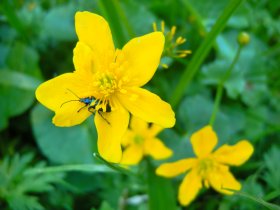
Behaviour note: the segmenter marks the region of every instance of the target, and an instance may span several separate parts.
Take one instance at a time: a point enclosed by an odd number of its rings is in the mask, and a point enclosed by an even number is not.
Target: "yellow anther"
[[[157,27],[156,22],[153,22],[152,27],[153,25],[153,29],[156,33],[157,30]]]
[[[171,31],[171,36],[173,37],[175,35],[176,31],[176,26],[172,26]]]
[[[161,21],[161,30],[164,35],[165,29],[165,22],[163,21]]]
[[[162,67],[166,69],[169,67],[167,64],[161,64]]]
[[[179,45],[184,44],[182,43],[186,42],[186,39],[181,37],[181,36],[176,39],[176,44]]]

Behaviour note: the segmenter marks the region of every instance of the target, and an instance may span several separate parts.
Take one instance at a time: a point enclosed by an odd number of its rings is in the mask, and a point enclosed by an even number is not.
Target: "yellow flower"
[[[73,60],[75,68],[74,73],[66,73],[47,81],[40,85],[36,91],[36,97],[43,105],[55,112],[53,123],[57,126],[73,126],[81,123],[93,113],[95,113],[94,119],[98,134],[98,150],[102,157],[108,161],[113,162],[119,162],[122,156],[121,143],[122,137],[128,126],[130,113],[147,121],[156,123],[164,127],[172,127],[175,123],[175,117],[170,105],[162,100],[156,95],[140,87],[146,84],[153,76],[158,66],[163,49],[164,43],[164,35],[160,32],[156,32],[132,39],[121,49],[115,49],[110,29],[108,23],[101,16],[88,12],[77,12],[75,16],[75,26],[77,35],[79,40],[74,50]]]
[[[214,152],[212,152],[218,141],[216,133],[213,131],[211,126],[206,126],[193,134],[190,139],[193,147],[194,152],[197,156],[197,158],[188,158],[177,161],[173,163],[166,163],[157,168],[156,173],[159,175],[167,177],[173,177],[183,173],[188,172],[180,185],[178,196],[179,202],[183,205],[187,205],[195,198],[202,186],[203,185],[208,188],[210,184],[216,191],[225,194],[233,194],[232,190],[236,191],[241,189],[241,185],[234,177],[229,170],[229,165],[238,166],[242,164],[249,159],[253,152],[253,147],[247,140],[243,140],[232,146],[226,145],[222,146]]]
[[[125,148],[122,159],[120,163],[124,165],[134,165],[140,162],[144,155],[149,155],[158,160],[167,158],[171,156],[173,152],[162,143],[161,140],[156,137],[158,133],[162,131],[163,128],[159,126],[154,124],[148,123],[136,117],[132,117],[131,120],[130,127],[127,131],[122,141],[122,144]]]

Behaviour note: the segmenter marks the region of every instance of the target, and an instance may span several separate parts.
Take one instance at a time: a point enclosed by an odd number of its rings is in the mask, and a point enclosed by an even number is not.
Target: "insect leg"
[[[109,124],[107,125],[111,125],[109,121],[102,115],[102,111],[100,110],[97,111],[100,116]]]
[[[84,108],[87,106],[88,106],[88,104],[84,104],[86,105],[82,107],[76,112],[79,112]]]

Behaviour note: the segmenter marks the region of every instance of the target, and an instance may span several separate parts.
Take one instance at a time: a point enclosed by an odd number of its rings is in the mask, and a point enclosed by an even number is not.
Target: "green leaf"
[[[43,40],[47,40],[52,39],[56,41],[71,41],[76,40],[76,36],[74,28],[74,16],[77,9],[75,3],[71,2],[67,4],[65,4],[51,8],[46,14],[41,26],[40,37]]]
[[[264,162],[267,169],[264,175],[264,179],[271,189],[278,190],[280,189],[280,175],[279,177],[280,171],[280,167],[279,163],[280,157],[280,150],[278,147],[274,146],[264,155]]]
[[[36,78],[29,76],[28,75],[23,73],[10,70],[0,70],[0,85],[2,85],[8,87],[13,87],[25,90],[28,90],[35,91],[35,90],[41,82],[41,81]]]
[[[54,175],[44,174],[25,174],[24,171],[30,170],[31,166],[31,162],[34,156],[28,153],[20,157],[20,156],[16,154],[11,158],[6,156],[0,164],[0,199],[6,201],[9,206],[11,210],[27,210],[31,209],[38,210],[43,210],[44,208],[39,202],[38,197],[34,194],[38,193],[47,192],[53,190],[52,184],[60,182],[62,178],[62,174],[58,173]],[[35,169],[42,169],[45,165],[42,161],[32,166]]]
[[[93,159],[92,155],[93,151],[92,141],[97,138],[96,133],[92,135],[86,123],[84,123],[81,125],[68,128],[56,127],[52,122],[53,113],[42,106],[38,104],[32,111],[31,119],[33,131],[36,138],[36,141],[42,153],[51,161],[58,163],[69,164],[88,163],[92,163]],[[94,126],[92,118],[88,120],[90,120],[90,126]]]
[[[115,210],[105,201],[103,201],[100,208],[98,209],[101,210]]]
[[[34,100],[34,91],[28,90],[24,90],[17,88],[12,88],[0,85],[0,105],[1,109],[0,113],[2,112],[1,116],[6,117],[6,120],[10,117],[18,115],[24,112],[25,111],[33,104]]]
[[[213,63],[206,65],[202,68],[201,77],[202,82],[203,84],[212,85],[218,85],[220,81],[223,77],[227,68],[229,68],[230,64],[230,62],[225,60],[215,60]],[[245,72],[240,70],[241,69],[235,67],[232,73],[229,78],[225,83],[225,87],[227,92],[227,95],[231,98],[235,99],[244,91],[246,83],[244,76]]]
[[[9,116],[10,117],[15,116],[20,114],[27,110],[34,102],[34,90],[39,83],[39,80],[36,78],[41,78],[39,69],[38,64],[38,55],[36,51],[32,48],[27,46],[23,43],[17,42],[10,50],[8,54],[6,60],[7,66],[4,71],[4,69],[0,69],[0,115],[2,116],[0,122],[0,129],[7,126]]]
[[[263,206],[264,207],[266,207],[266,209],[273,210],[280,210],[280,206],[267,202],[262,199],[251,195],[243,192],[236,192],[235,194],[251,200]]]
[[[12,27],[16,29],[19,35],[26,41],[28,41],[28,38],[26,28],[25,28],[23,23],[21,19],[17,16],[16,11],[13,4],[8,0],[3,0],[0,5],[0,11],[6,16],[7,20],[11,25]]]
[[[37,78],[41,78],[41,75],[38,63],[39,63],[39,56],[36,50],[33,48],[23,43],[19,42],[15,42],[12,47],[8,55],[7,54],[7,59],[6,61],[8,69],[9,69],[26,74],[30,76],[33,76]]]

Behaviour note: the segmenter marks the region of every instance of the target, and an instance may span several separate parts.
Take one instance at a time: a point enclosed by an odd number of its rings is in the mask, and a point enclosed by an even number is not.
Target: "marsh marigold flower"
[[[239,166],[249,159],[253,152],[253,146],[248,141],[244,140],[239,141],[238,143],[232,146],[228,145],[224,145],[212,153],[212,151],[218,141],[216,133],[213,131],[211,126],[206,126],[192,135],[190,139],[195,155],[196,153],[197,158],[188,158],[180,160],[176,162],[163,164],[157,168],[156,173],[159,175],[166,177],[173,177],[183,173],[188,172],[179,187],[178,200],[183,205],[188,205],[196,196],[203,185],[208,188],[210,186],[214,188],[217,191],[224,194],[233,194],[233,191],[237,191],[241,189],[241,185],[234,177],[229,170],[229,165],[235,166]]]
[[[158,160],[167,158],[171,156],[173,152],[162,143],[161,140],[156,137],[163,129],[162,127],[152,123],[148,123],[141,119],[136,117],[131,117],[130,128],[126,132],[122,141],[122,144],[124,148],[124,151],[122,159],[120,163],[124,165],[134,165],[140,162],[144,155],[151,155],[154,159]]]
[[[121,145],[121,140],[128,126],[130,113],[133,115],[150,122],[166,127],[172,127],[175,123],[175,117],[170,105],[162,100],[156,95],[140,87],[146,84],[153,76],[158,66],[163,49],[164,43],[164,35],[160,32],[156,32],[132,39],[121,49],[115,49],[110,29],[108,24],[105,19],[98,15],[88,12],[77,12],[75,16],[75,26],[77,35],[79,40],[74,50],[73,60],[75,69],[74,73],[66,73],[47,81],[40,85],[36,91],[36,97],[43,105],[55,112],[53,123],[57,126],[73,126],[81,123],[94,112],[95,116],[94,119],[98,134],[98,150],[102,157],[108,161],[113,162],[120,162],[122,154]]]

